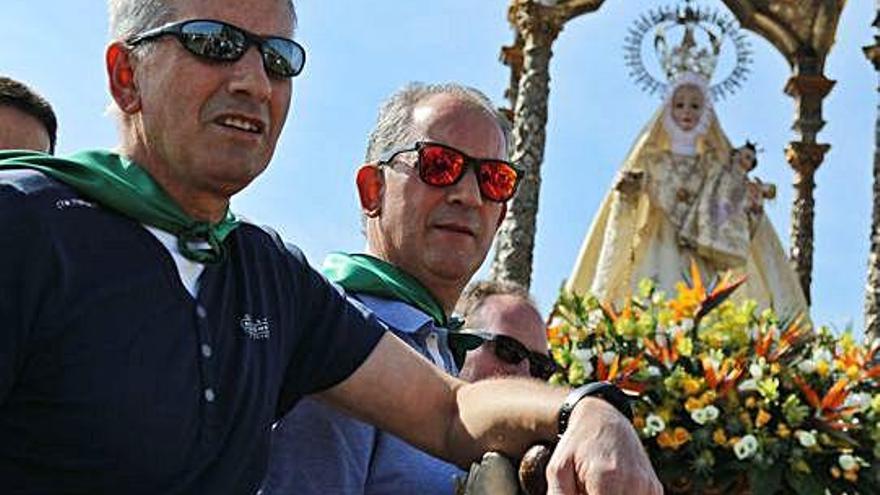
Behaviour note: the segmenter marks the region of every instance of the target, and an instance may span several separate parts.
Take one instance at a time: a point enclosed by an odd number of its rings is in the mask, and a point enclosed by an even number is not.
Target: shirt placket
[[[212,337],[212,328],[207,307],[200,296],[196,301],[195,310],[198,345],[198,356],[201,381],[200,386],[201,399],[203,403],[204,434],[202,438],[203,443],[209,445],[214,443],[218,437],[219,419],[218,403],[221,392],[218,388],[216,368],[215,362],[217,358]]]

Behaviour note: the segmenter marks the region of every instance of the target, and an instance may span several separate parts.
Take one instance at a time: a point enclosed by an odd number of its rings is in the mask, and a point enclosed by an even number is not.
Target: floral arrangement
[[[640,396],[634,403],[634,423],[668,493],[824,494],[829,493],[880,494],[880,342],[858,344],[849,331],[839,336],[824,328],[814,332],[802,317],[781,318],[769,311],[758,312],[754,302],[736,304],[727,298],[744,280],[732,281],[728,275],[707,287],[694,263],[688,280],[678,284],[674,298],[669,298],[649,281],[641,282],[637,293],[620,310],[589,296],[560,295],[548,333],[554,357],[561,367],[551,381],[576,385],[589,381],[608,380]]]

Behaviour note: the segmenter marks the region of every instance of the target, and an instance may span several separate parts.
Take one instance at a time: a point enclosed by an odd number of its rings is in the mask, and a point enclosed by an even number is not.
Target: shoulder
[[[24,169],[0,169],[0,201],[20,201],[41,196],[69,196],[75,193],[70,187],[36,170]]]

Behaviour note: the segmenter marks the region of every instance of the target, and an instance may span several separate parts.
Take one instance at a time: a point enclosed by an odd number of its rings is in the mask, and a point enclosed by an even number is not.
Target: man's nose
[[[447,198],[449,202],[460,203],[469,206],[477,207],[482,205],[483,198],[480,191],[478,178],[476,172],[470,164],[468,164],[463,176],[456,184],[450,186]]]
[[[232,94],[246,94],[262,102],[268,101],[271,96],[272,88],[271,81],[264,67],[263,59],[258,47],[254,46],[248,48],[241,58],[233,63],[234,78],[233,76],[229,83],[229,89]]]

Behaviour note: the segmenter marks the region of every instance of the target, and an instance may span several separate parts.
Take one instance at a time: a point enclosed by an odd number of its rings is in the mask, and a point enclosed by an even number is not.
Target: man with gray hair
[[[509,137],[507,120],[496,111],[488,98],[475,89],[457,84],[411,84],[397,92],[381,107],[377,123],[370,135],[365,160],[356,175],[367,243],[365,254],[332,254],[324,261],[324,275],[343,286],[351,298],[366,305],[402,340],[439,368],[455,375],[460,362],[456,363],[450,348],[450,328],[458,324],[450,315],[463,289],[484,260],[522,172],[506,161]],[[314,399],[305,399],[276,427],[268,476],[263,489],[264,495],[343,493],[347,494],[412,493],[452,495],[454,477],[463,474],[458,468],[421,451],[389,433],[337,411]]]
[[[549,469],[551,485],[561,491],[659,493],[659,485],[631,424],[611,404],[576,390],[554,389],[532,382],[497,380],[468,385],[438,370],[391,333],[371,312],[346,300],[345,295],[309,266],[301,253],[269,231],[242,220],[229,210],[230,199],[268,166],[291,101],[291,79],[302,71],[306,52],[292,37],[294,15],[287,0],[169,0],[167,12],[112,40],[104,54],[110,91],[120,114],[120,144],[116,150],[91,150],[60,158],[29,152],[0,152],[0,340],[0,486],[9,493],[253,493],[264,477],[272,424],[310,393],[391,432],[434,454],[464,466],[489,449],[516,455],[533,443],[561,437]],[[445,215],[428,217],[434,236],[455,235],[461,255],[478,247],[478,224]],[[137,18],[162,1],[131,0],[110,6]],[[389,162],[386,185],[408,182],[402,153]],[[375,170],[365,172],[364,186],[377,209],[383,180]],[[441,275],[449,266],[436,259]]]

